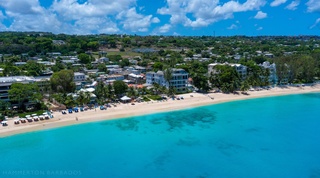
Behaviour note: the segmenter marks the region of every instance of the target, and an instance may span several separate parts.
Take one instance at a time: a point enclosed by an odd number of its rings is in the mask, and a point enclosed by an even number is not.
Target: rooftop
[[[0,83],[7,83],[22,82],[26,82],[35,81],[35,78],[34,77],[26,76],[13,76],[9,77],[0,77]]]

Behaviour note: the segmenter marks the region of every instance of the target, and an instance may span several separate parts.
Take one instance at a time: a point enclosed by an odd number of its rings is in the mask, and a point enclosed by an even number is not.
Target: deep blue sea
[[[293,95],[263,98],[231,102],[178,111],[148,115],[109,121],[90,123],[0,138],[0,178],[31,177],[89,177],[93,178],[104,177],[163,178],[203,178],[207,177],[230,178],[320,178],[320,92],[311,94]]]

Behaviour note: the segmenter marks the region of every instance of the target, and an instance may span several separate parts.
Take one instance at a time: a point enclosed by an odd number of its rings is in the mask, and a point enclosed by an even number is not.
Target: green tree
[[[215,67],[215,72],[210,74],[209,80],[213,88],[217,88],[221,90],[222,92],[227,93],[236,91],[240,85],[241,80],[239,75],[236,70],[232,67],[228,65],[218,65],[216,66]]]
[[[97,51],[99,47],[99,43],[96,41],[91,41],[93,42],[89,42],[87,45],[88,48],[94,51]]]
[[[129,66],[130,64],[129,59],[125,58],[126,59],[122,59],[119,64],[121,67]]]
[[[245,94],[250,88],[250,87],[249,83],[245,80],[246,81],[242,81],[241,84],[240,89],[243,94]]]
[[[10,64],[8,65],[6,65],[3,71],[3,75],[6,76],[18,76],[22,74],[21,70],[17,67]]]
[[[17,103],[20,109],[24,102],[34,101],[38,102],[42,97],[39,91],[39,89],[37,85],[35,84],[29,84],[17,83],[13,83],[11,86],[9,91],[8,92],[10,101],[13,103]]]
[[[83,105],[85,102],[84,103],[85,99],[85,93],[82,91],[81,90],[78,94],[78,97],[76,99],[76,103],[80,105],[80,106],[84,106]]]
[[[104,83],[101,81],[99,81],[96,87],[95,94],[100,102],[100,104],[104,103],[107,97],[108,90]]]
[[[67,106],[65,107],[71,108],[69,107],[74,107],[76,102],[75,101],[72,95],[70,94],[69,96],[68,94],[64,102],[64,104]]]
[[[84,53],[82,53],[78,55],[78,57],[81,63],[83,64],[87,64],[91,62],[91,59],[89,55]]]
[[[58,92],[65,93],[69,93],[74,91],[75,89],[74,76],[74,72],[71,70],[61,70],[61,71],[53,73],[53,74],[50,79],[50,82],[52,90]]]
[[[60,60],[56,60],[56,61],[55,65],[51,67],[51,68],[53,72],[57,72],[61,70],[65,69],[65,66],[66,65],[62,64]]]
[[[35,61],[28,61],[26,65],[25,64],[25,69],[26,69],[28,73],[33,74],[32,76],[38,76],[42,74],[42,72],[45,68],[46,67],[42,64],[40,64]]]
[[[137,93],[133,87],[129,87],[128,90],[127,94],[128,94],[129,97],[134,98],[137,96]]]
[[[208,82],[208,77],[200,73],[201,74],[197,73],[196,74],[195,73],[193,77],[192,80],[193,78],[193,83],[195,87],[199,88],[198,89],[203,91],[206,92],[210,90],[210,86]]]
[[[186,57],[192,58],[194,54],[194,52],[190,50],[188,50],[186,54]]]
[[[163,63],[159,62],[155,62],[153,65],[153,71],[160,71],[158,70],[162,71],[163,69]]]
[[[125,82],[121,81],[117,81],[113,82],[114,93],[119,97],[120,96],[126,92],[128,88],[128,87]]]
[[[161,86],[157,83],[153,83],[153,87],[155,95],[156,94],[160,94]]]
[[[105,64],[104,63],[100,63],[97,67],[99,72],[103,72],[108,73],[108,70]]]
[[[109,103],[110,101],[110,100],[114,99],[114,93],[113,88],[111,84],[108,84],[107,87],[107,93],[106,97],[108,101]]]
[[[171,86],[171,82],[170,81],[172,80],[173,74],[173,70],[170,68],[166,68],[164,71],[164,78],[166,81],[169,87]]]

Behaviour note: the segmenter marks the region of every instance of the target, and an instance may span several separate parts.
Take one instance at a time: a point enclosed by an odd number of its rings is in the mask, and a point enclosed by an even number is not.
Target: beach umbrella
[[[0,123],[4,126],[8,125],[7,124],[7,121],[3,121]]]
[[[20,118],[20,120],[21,122],[25,122],[27,120],[24,118]]]
[[[124,96],[120,99],[123,101],[127,101],[132,99],[126,96]]]

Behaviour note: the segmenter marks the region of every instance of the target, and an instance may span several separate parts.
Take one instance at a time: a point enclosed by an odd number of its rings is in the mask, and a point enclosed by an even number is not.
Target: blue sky
[[[222,36],[245,35],[249,36],[266,35],[320,35],[320,0],[208,0],[0,0],[0,31],[43,31],[47,32],[73,34],[97,34],[101,33],[112,34],[162,35],[178,35],[195,36],[210,35]]]

